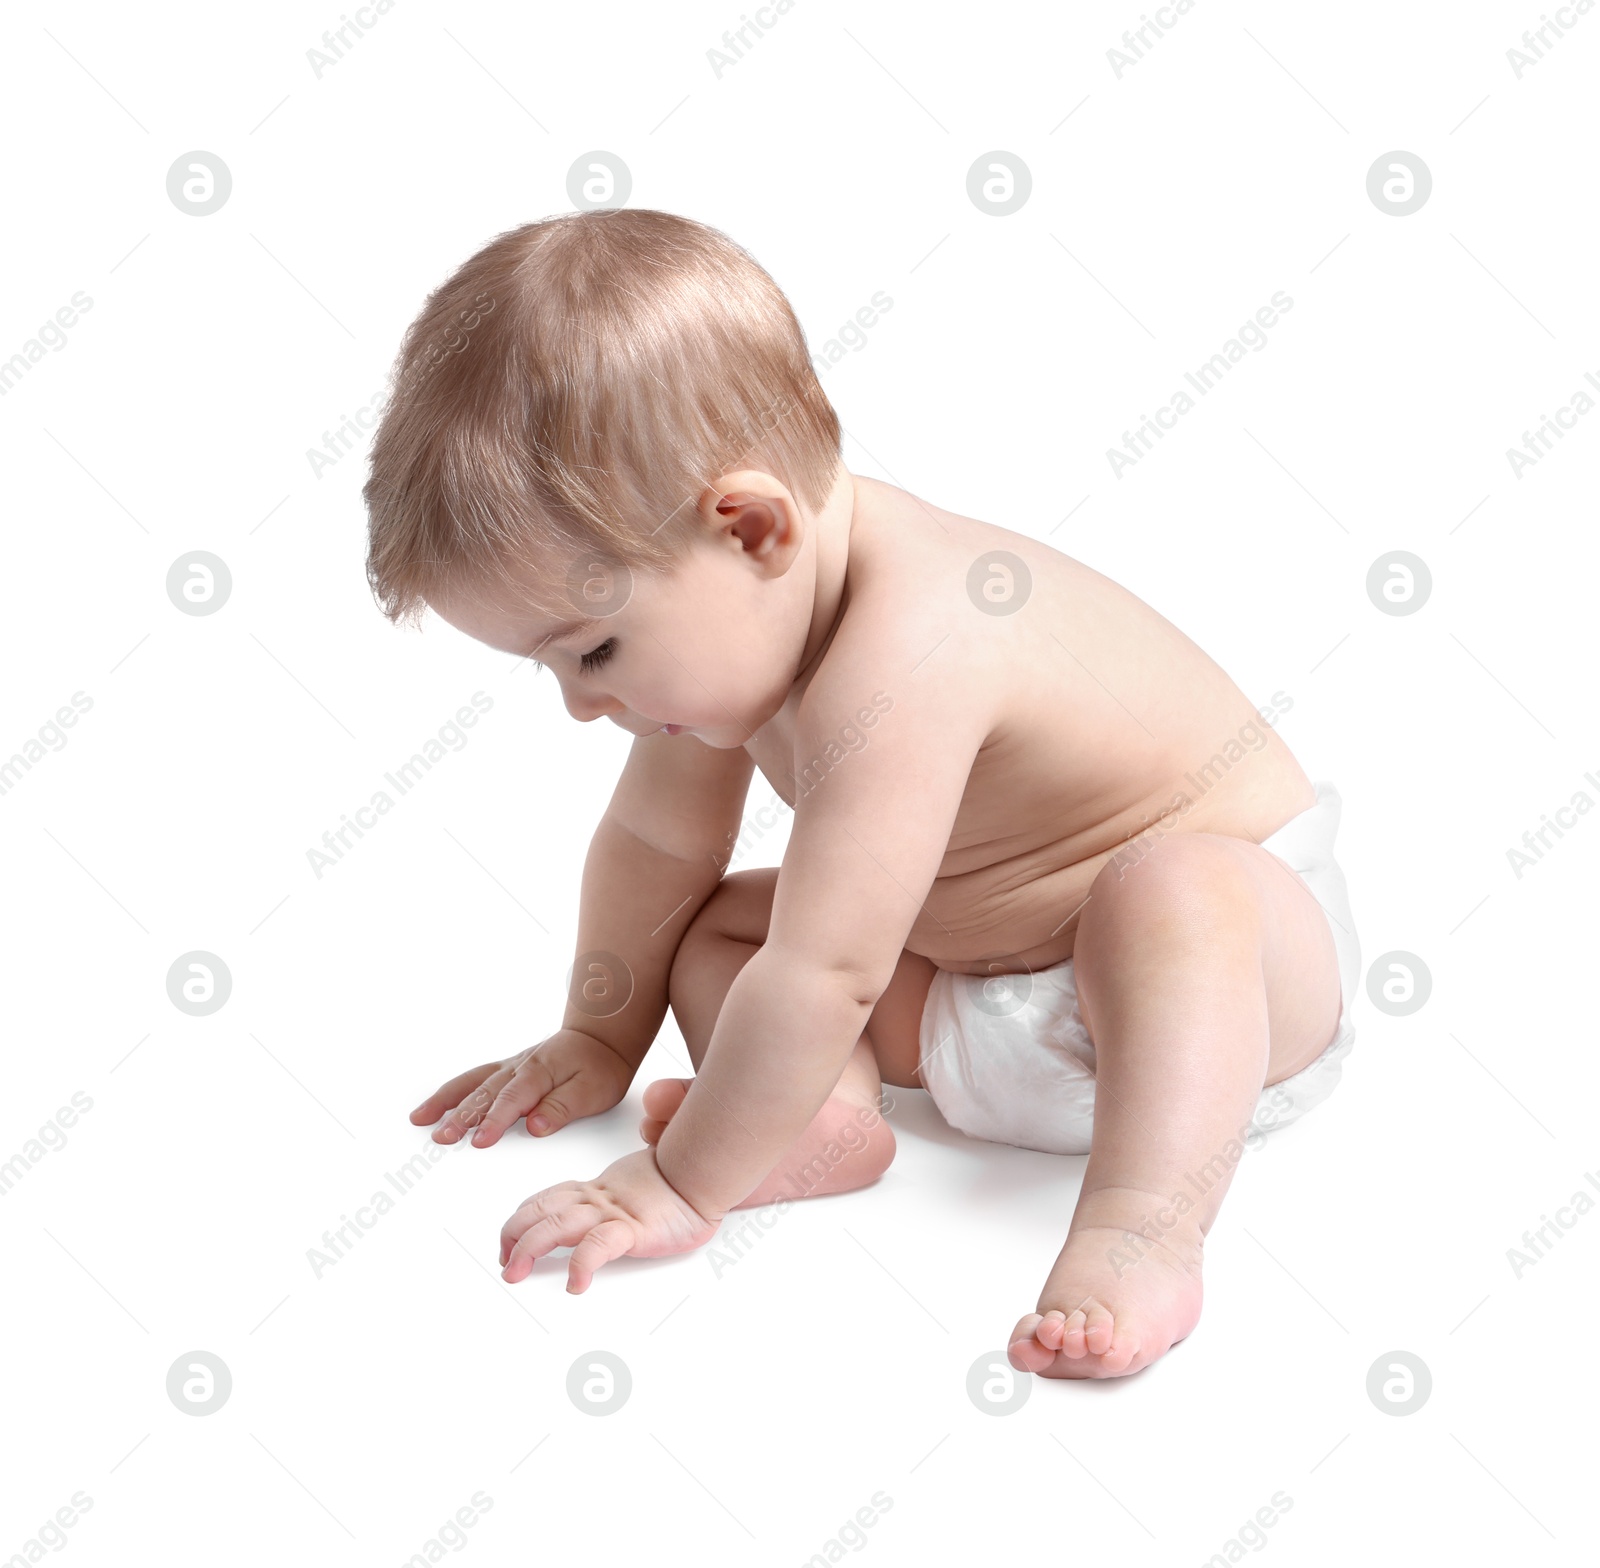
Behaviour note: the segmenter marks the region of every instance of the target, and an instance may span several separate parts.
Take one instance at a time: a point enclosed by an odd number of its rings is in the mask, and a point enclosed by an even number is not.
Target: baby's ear
[[[746,531],[742,534],[747,552],[756,557],[785,567],[796,553],[803,526],[797,516],[790,516],[781,503],[765,500],[750,502],[744,518]]]
[[[764,497],[742,497],[729,495],[722,498],[716,508],[721,524],[720,533],[726,538],[736,541],[745,556],[766,565],[787,567],[788,561],[796,552],[799,536],[798,519],[791,519],[780,505]]]

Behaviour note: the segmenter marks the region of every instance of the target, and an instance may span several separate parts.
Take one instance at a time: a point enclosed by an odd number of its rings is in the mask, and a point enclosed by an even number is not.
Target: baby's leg
[[[1202,1247],[1240,1156],[1261,1088],[1309,1065],[1334,1036],[1341,1008],[1337,959],[1327,918],[1302,880],[1269,852],[1243,839],[1202,833],[1172,834],[1136,865],[1098,876],[1075,937],[1074,966],[1082,1015],[1096,1049],[1097,1088],[1091,1153],[1069,1235],[1033,1312],[1011,1333],[1010,1360],[1019,1369],[1060,1377],[1103,1377],[1138,1371],[1188,1334],[1200,1316]]]
[[[884,1098],[873,1034],[884,1036],[886,1065],[895,1081],[906,1052],[903,1020],[920,1015],[920,999],[909,996],[917,974],[909,961],[878,1002],[832,1093],[809,1126],[765,1180],[737,1208],[753,1207],[777,1200],[848,1191],[874,1181],[890,1166],[896,1138],[882,1115]],[[696,1072],[701,1068],[715,1023],[734,978],[766,939],[777,872],[775,867],[729,874],[706,903],[680,944],[669,980],[669,998]],[[641,1135],[655,1145],[687,1094],[690,1079],[660,1079],[646,1088]],[[917,1054],[914,1035],[909,1046],[913,1073]]]

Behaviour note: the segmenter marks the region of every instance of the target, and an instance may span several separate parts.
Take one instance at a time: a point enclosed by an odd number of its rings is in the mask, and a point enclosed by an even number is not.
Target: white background
[[[1119,80],[1106,56],[1139,8],[796,4],[720,79],[708,60],[738,5],[545,7],[401,0],[319,78],[306,55],[341,18],[337,5],[7,8],[2,361],[81,289],[93,306],[0,400],[7,578],[0,758],[21,750],[78,691],[93,708],[0,798],[8,985],[0,1161],[23,1158],[2,1200],[6,1325],[0,1554],[18,1553],[77,1491],[93,1504],[54,1545],[73,1562],[402,1564],[479,1491],[493,1500],[458,1547],[470,1562],[564,1561],[591,1550],[647,1562],[803,1564],[879,1491],[893,1503],[845,1556],[1203,1563],[1280,1490],[1293,1501],[1259,1548],[1272,1562],[1576,1560],[1589,1523],[1597,1215],[1583,1216],[1519,1279],[1506,1254],[1599,1170],[1589,898],[1600,827],[1589,815],[1518,879],[1505,852],[1600,773],[1592,659],[1597,412],[1518,479],[1505,452],[1599,373],[1592,158],[1600,12],[1590,11],[1519,80],[1507,58],[1536,5],[1286,7],[1201,0]],[[1014,1415],[976,1409],[965,1378],[1031,1307],[1066,1232],[1084,1163],[960,1138],[919,1091],[895,1090],[898,1161],[872,1189],[797,1205],[720,1269],[708,1253],[609,1265],[581,1298],[565,1294],[564,1252],[513,1287],[494,1268],[499,1224],[527,1194],[636,1148],[642,1087],[688,1067],[671,1017],[625,1104],[539,1145],[518,1127],[490,1152],[458,1146],[320,1279],[306,1253],[426,1143],[405,1113],[441,1080],[558,1027],[585,848],[626,753],[620,729],[571,722],[555,685],[431,619],[422,636],[389,627],[365,587],[364,449],[315,477],[307,450],[381,394],[402,333],[430,289],[497,232],[569,208],[568,169],[597,149],[629,166],[632,202],[708,221],[744,244],[785,288],[816,350],[881,289],[893,306],[822,382],[841,414],[850,469],[1048,542],[1118,579],[1198,640],[1257,703],[1293,696],[1279,733],[1346,801],[1340,843],[1366,962],[1402,949],[1429,966],[1432,997],[1406,1018],[1356,1001],[1357,1045],[1335,1098],[1245,1161],[1208,1245],[1206,1312],[1192,1338],[1133,1380],[1036,1383]],[[306,854],[478,690],[494,702],[469,739],[320,880]],[[1280,289],[1295,303],[1244,362],[1120,480],[1105,454]],[[165,593],[168,568],[196,549],[228,563],[233,593],[218,614],[181,615]],[[167,970],[192,949],[220,955],[233,977],[225,1007],[191,1018],[167,1000]],[[1366,595],[1368,568],[1395,549],[1429,564],[1433,595],[1417,614],[1384,615]],[[228,1403],[198,1418],[168,1399],[167,1369],[192,1350],[220,1357],[233,1378]],[[567,1398],[567,1369],[597,1349],[627,1363],[632,1397],[603,1419]],[[1394,149],[1427,163],[1432,198],[1401,219],[1368,198],[1368,167]],[[1032,197],[1006,218],[968,200],[967,170],[996,149],[1027,163]],[[1426,1362],[1432,1397],[1403,1418],[1368,1399],[1368,1367],[1398,1349]],[[233,194],[206,218],[168,199],[167,169],[192,150],[226,163]],[[76,1091],[93,1101],[58,1147],[29,1160],[30,1139]],[[779,863],[785,828],[741,863]]]

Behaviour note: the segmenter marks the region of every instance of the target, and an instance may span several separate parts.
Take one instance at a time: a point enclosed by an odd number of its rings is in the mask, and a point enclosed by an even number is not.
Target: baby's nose
[[[568,689],[563,694],[569,714],[580,722],[591,722],[598,718],[623,712],[623,706],[613,699],[580,692],[575,693]]]

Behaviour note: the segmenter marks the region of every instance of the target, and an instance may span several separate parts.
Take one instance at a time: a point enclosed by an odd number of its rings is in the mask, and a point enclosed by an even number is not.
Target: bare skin
[[[1035,1305],[1008,1337],[1012,1366],[1049,1377],[1117,1377],[1146,1367],[1191,1331],[1200,1314],[1202,1245],[1227,1189],[1232,1164],[1192,1209],[1172,1211],[1188,1173],[1211,1167],[1249,1119],[1260,1090],[1309,1065],[1333,1037],[1341,1007],[1336,957],[1326,918],[1302,880],[1259,842],[1313,803],[1314,789],[1293,755],[1229,677],[1185,634],[1105,576],[1028,536],[947,512],[894,487],[842,473],[828,504],[811,514],[769,477],[738,474],[723,512],[749,524],[741,547],[756,560],[717,555],[719,626],[738,625],[746,647],[739,667],[718,686],[706,574],[683,589],[699,620],[645,603],[651,637],[697,678],[618,670],[609,682],[554,663],[576,717],[608,716],[650,745],[740,748],[797,813],[783,870],[731,873],[700,903],[671,960],[669,994],[698,1076],[649,1086],[641,1133],[657,1154],[654,1173],[630,1166],[607,1185],[567,1183],[528,1199],[501,1247],[512,1279],[557,1245],[579,1245],[581,1284],[610,1256],[677,1250],[642,1214],[662,1208],[655,1179],[704,1220],[784,1194],[849,1190],[876,1179],[894,1156],[893,1132],[872,1113],[884,1083],[917,1087],[921,1008],[936,969],[984,975],[1034,971],[1073,956],[1085,1023],[1097,1049],[1098,1092],[1092,1149],[1070,1231]],[[460,1075],[412,1114],[428,1122],[453,1105],[442,1142],[480,1124],[479,1143],[547,1104],[580,1116],[617,1103],[614,1045],[565,1045],[564,1081],[526,1054]],[[825,746],[875,692],[892,700],[863,746],[820,768]],[[527,625],[458,605],[445,617],[495,647],[517,648]],[[993,563],[995,551],[1022,560],[1032,581],[1023,593],[1012,562]],[[1128,841],[1147,830],[1148,853],[1129,855]],[[669,719],[693,733],[654,739]],[[841,1158],[840,1132],[864,1129]]]

